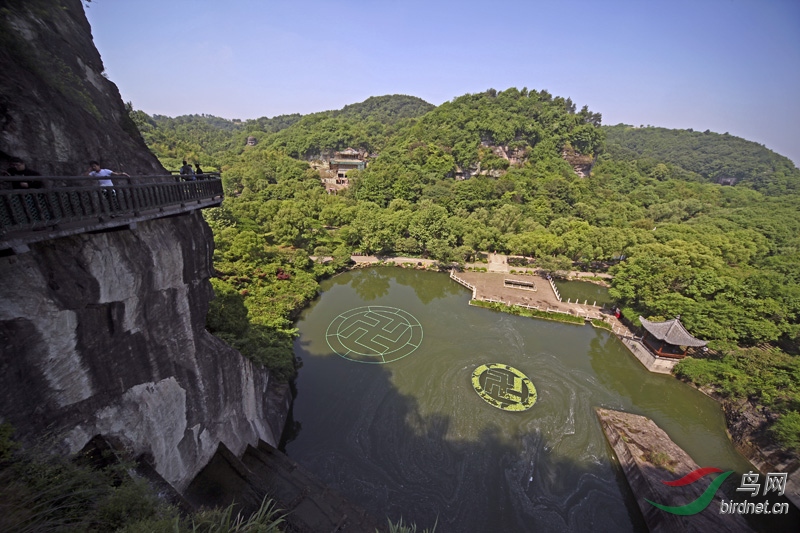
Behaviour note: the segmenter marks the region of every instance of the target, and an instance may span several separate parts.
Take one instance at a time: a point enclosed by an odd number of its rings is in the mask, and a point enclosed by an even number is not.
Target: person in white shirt
[[[93,177],[104,178],[111,176],[121,176],[130,177],[127,173],[121,172],[116,172],[109,169],[102,169],[97,161],[89,161],[89,170],[88,175]],[[111,179],[98,179],[98,186],[109,187],[113,187],[113,183]]]
[[[88,175],[94,177],[100,178],[97,183],[100,187],[114,187],[112,180],[107,178],[111,176],[121,176],[130,177],[127,173],[121,172],[116,172],[109,169],[102,169],[97,161],[90,161]],[[120,211],[120,206],[115,189],[102,190],[103,196],[109,203],[110,211]],[[113,213],[109,216],[114,217]]]

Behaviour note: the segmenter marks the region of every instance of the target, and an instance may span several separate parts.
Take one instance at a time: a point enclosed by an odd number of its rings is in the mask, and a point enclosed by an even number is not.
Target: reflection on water
[[[577,301],[582,303],[585,302],[591,305],[596,302],[596,305],[603,306],[612,303],[611,299],[608,293],[608,288],[604,286],[589,282],[581,281],[569,281],[555,280],[554,282],[558,289],[563,301],[569,300],[573,302]]]
[[[351,286],[356,292],[359,297],[366,302],[372,301],[378,298],[386,296],[390,288],[390,278],[387,272],[383,269],[371,268],[362,271],[362,275],[354,277],[351,282]]]
[[[305,362],[298,379],[294,415],[299,432],[286,447],[287,453],[326,483],[378,516],[415,521],[420,528],[431,527],[438,518],[437,531],[547,531],[580,530],[629,531],[645,529],[627,485],[616,468],[593,410],[598,405],[650,416],[701,465],[743,472],[750,468],[727,440],[721,411],[717,403],[670,377],[650,374],[629,354],[622,344],[605,330],[523,318],[468,306],[470,293],[443,274],[388,268],[378,268],[342,274],[324,283],[322,296],[300,317],[296,352]],[[364,305],[395,306],[417,317],[424,329],[424,341],[412,355],[386,365],[365,365],[348,361],[332,353],[325,339],[326,328],[339,314]],[[485,403],[473,390],[470,379],[473,369],[484,363],[505,363],[528,375],[538,392],[538,401],[530,410],[519,413],[502,412]]]

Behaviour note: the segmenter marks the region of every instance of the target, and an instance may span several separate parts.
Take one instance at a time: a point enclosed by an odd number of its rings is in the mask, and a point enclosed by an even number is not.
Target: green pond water
[[[301,314],[295,349],[303,364],[297,380],[291,436],[285,447],[287,454],[332,487],[380,519],[415,521],[420,531],[438,521],[437,532],[496,531],[646,531],[632,494],[607,444],[593,408],[617,409],[649,416],[701,465],[736,471],[732,479],[752,468],[735,450],[726,435],[723,415],[718,403],[669,376],[648,373],[615,336],[604,330],[519,317],[467,305],[471,294],[444,274],[387,267],[348,272],[323,282],[321,296]],[[403,339],[394,329],[379,343],[397,342],[387,364],[372,364],[355,349],[348,359],[334,353],[345,351],[334,334],[358,307],[383,306],[400,310],[399,321],[418,321],[421,331]],[[506,412],[490,406],[475,391],[470,382],[473,370],[484,363],[504,363],[522,371],[533,383],[539,396],[532,408],[523,412]]]
[[[581,303],[585,302],[591,305],[596,302],[596,305],[603,306],[612,303],[610,296],[608,294],[608,288],[594,283],[582,281],[565,281],[555,280],[555,284],[558,289],[563,301],[566,302],[569,300],[573,302],[577,301]]]

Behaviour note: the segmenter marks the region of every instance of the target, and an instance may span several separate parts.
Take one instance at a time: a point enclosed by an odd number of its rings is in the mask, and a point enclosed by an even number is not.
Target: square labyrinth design
[[[472,377],[472,385],[481,398],[492,406],[508,411],[523,411],[529,409],[536,402],[537,396],[536,390],[529,378],[517,369],[503,364],[493,363],[480,366],[474,370]]]
[[[399,308],[384,306],[366,306],[353,309],[338,315],[330,324],[326,332],[326,339],[331,350],[346,359],[358,362],[380,364],[388,363],[402,358],[413,352],[420,346],[423,336],[422,326],[414,316]]]

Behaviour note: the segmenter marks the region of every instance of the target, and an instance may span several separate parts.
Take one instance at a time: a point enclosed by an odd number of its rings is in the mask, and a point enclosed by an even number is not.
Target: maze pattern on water
[[[503,364],[493,363],[479,366],[473,373],[472,383],[477,393],[489,404],[500,409],[511,411],[523,411],[529,409],[535,402],[537,398],[537,392],[530,379],[517,369]]]
[[[366,306],[353,309],[338,315],[330,324],[326,332],[326,339],[330,348],[341,357],[358,362],[378,364],[388,363],[402,358],[413,352],[420,346],[423,336],[422,326],[416,318],[408,312],[394,307],[382,306]]]

